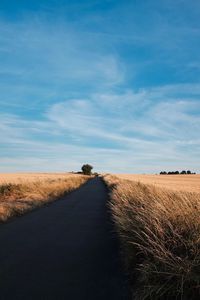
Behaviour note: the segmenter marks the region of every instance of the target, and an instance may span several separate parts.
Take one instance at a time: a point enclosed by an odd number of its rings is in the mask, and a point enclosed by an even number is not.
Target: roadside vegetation
[[[133,288],[133,299],[138,300],[150,299],[159,300],[177,299],[188,300],[200,299],[200,198],[200,194],[187,192],[175,191],[164,189],[151,185],[146,185],[139,182],[120,179],[114,176],[106,175],[104,180],[110,191],[110,196],[111,200],[110,204],[116,227],[121,239],[122,250],[124,255],[125,264],[129,272]]]
[[[5,183],[0,185],[0,222],[4,222],[12,217],[23,214],[35,208],[43,205],[49,202],[53,201],[74,190],[78,188],[90,178],[88,176],[80,175],[66,175],[66,177],[53,179],[46,179],[30,182],[23,181],[20,183]]]

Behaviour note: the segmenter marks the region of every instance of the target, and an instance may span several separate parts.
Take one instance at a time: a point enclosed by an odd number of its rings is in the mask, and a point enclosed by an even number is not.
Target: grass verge
[[[68,176],[65,178],[53,179],[49,179],[40,181],[30,182],[26,182],[17,184],[9,183],[0,185],[0,222],[4,222],[12,217],[23,214],[37,207],[41,206],[46,203],[53,201],[74,190],[78,188],[90,178],[88,176],[80,175],[75,176]]]
[[[195,193],[172,191],[153,186],[127,180],[122,180],[114,176],[106,175],[104,180],[110,190],[111,206],[112,213],[118,232],[120,236],[126,265],[130,274],[131,280],[134,285],[133,299],[137,300],[152,299],[156,300],[179,299],[189,300],[200,299],[200,194]]]

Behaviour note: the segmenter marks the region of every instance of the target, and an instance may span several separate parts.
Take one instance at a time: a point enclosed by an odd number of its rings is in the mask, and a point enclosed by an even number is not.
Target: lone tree
[[[82,171],[84,175],[91,175],[91,171],[93,168],[94,167],[88,164],[84,164],[82,167]]]

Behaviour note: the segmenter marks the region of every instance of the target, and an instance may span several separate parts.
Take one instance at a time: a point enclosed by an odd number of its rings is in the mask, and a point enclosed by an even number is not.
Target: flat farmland
[[[27,182],[31,182],[47,180],[52,179],[64,179],[70,176],[70,177],[74,176],[72,177],[78,176],[78,175],[71,173],[0,173],[0,185],[2,184],[11,183],[15,184]]]
[[[116,176],[106,174],[104,179],[110,193],[110,206],[112,213],[124,250],[124,258],[130,274],[133,286],[136,290],[134,299],[153,299],[157,300],[170,299],[188,299],[192,300],[199,299],[199,276],[195,275],[199,272],[200,260],[200,190],[200,175],[133,175],[123,174]]]
[[[6,174],[0,173],[0,222],[6,221],[10,218],[15,216],[24,214],[26,212],[43,205],[47,203],[55,200],[78,188],[90,178],[88,176],[69,173],[18,173]]]
[[[143,183],[145,184],[149,184],[157,186],[162,188],[166,188],[171,190],[180,191],[195,192],[200,193],[200,175],[150,175],[130,174],[116,174],[116,176],[122,179],[125,179]]]

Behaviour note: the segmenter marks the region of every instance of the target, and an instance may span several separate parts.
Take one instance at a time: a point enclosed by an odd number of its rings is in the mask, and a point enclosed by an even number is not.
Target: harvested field
[[[46,203],[53,201],[70,192],[78,188],[90,178],[89,176],[70,174],[65,175],[59,174],[50,174],[18,174],[7,174],[3,177],[2,175],[2,182],[0,185],[0,222],[3,222],[14,216],[21,215],[28,211],[40,206],[44,205]]]
[[[172,189],[170,190],[181,191],[179,190],[190,192],[196,192],[200,193],[200,175],[150,175],[130,174],[116,174],[116,176],[122,179],[125,179],[143,183],[146,184],[150,184],[163,188]]]

